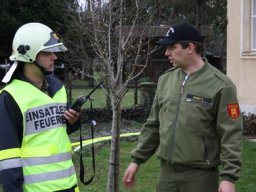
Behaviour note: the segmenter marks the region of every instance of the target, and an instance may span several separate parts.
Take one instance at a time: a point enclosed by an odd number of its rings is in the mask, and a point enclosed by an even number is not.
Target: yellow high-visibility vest
[[[66,122],[63,115],[66,108],[67,98],[64,86],[51,98],[29,83],[18,80],[13,80],[10,84],[3,89],[4,90],[11,94],[21,110],[23,118],[23,137],[20,149],[18,148],[8,149],[0,151],[0,171],[6,169],[18,167],[23,167],[24,181],[23,188],[24,192],[51,192],[71,188],[77,184],[77,180],[74,166],[71,157],[71,147],[69,138],[66,131]],[[79,191],[78,188],[74,191]]]

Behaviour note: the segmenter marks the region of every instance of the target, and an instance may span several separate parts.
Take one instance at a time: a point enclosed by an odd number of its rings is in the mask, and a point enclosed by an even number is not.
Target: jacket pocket
[[[174,151],[172,159],[174,164],[175,163],[192,165],[209,165],[208,157],[208,153],[206,145],[202,136],[196,135],[195,133],[186,131],[179,131],[177,130],[175,135],[176,139],[175,138],[175,143],[172,150]]]
[[[190,132],[194,132],[194,134],[200,135],[206,127],[212,126],[211,124],[213,123],[215,116],[214,118],[213,111],[213,105],[210,103],[202,102],[195,100],[191,100],[186,97],[185,96],[182,100],[181,106],[179,112],[180,116],[179,114],[178,122],[180,127],[184,130],[186,130]]]
[[[202,136],[201,137],[203,143],[204,149],[204,159],[207,164],[210,165],[210,161],[208,155],[208,148],[207,147],[205,138]]]

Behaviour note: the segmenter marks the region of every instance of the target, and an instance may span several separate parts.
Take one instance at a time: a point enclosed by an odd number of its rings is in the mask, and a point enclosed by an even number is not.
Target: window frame
[[[256,32],[255,35],[255,49],[253,49],[253,28],[252,30],[253,22],[252,16],[253,8],[254,3],[256,3],[256,0],[242,0],[242,4],[241,9],[242,7],[242,13],[241,36],[241,58],[247,59],[248,58],[256,58]],[[256,17],[256,9],[255,11],[255,19]],[[256,21],[255,24],[256,26]]]
[[[256,5],[256,0],[251,0],[251,15],[250,13],[251,17],[250,19],[251,21],[250,29],[251,31],[251,40],[250,38],[251,44],[251,51],[256,52],[256,6],[254,11],[254,9],[255,3]]]

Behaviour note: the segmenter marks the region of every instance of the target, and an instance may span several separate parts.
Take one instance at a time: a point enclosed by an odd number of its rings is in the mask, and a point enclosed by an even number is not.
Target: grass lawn
[[[106,106],[106,98],[107,96],[104,90],[100,88],[99,87],[91,96],[91,98],[94,99],[93,104],[93,105],[96,109],[97,107],[101,108]],[[121,103],[121,106],[124,107],[130,107],[134,105],[134,89],[129,89],[125,95]],[[73,101],[77,98],[82,95],[88,95],[92,89],[91,89],[85,88],[87,89],[73,89],[72,92],[72,99]],[[83,107],[84,108],[89,108],[90,104],[90,102],[86,102]],[[139,89],[138,91],[138,101],[139,99]]]
[[[237,183],[237,192],[256,192],[256,143],[245,141],[243,151],[243,168],[241,173],[241,177]],[[91,184],[86,186],[80,183],[79,184],[81,192],[87,191],[94,192],[102,192],[106,191],[106,187],[108,171],[109,147],[109,143],[104,143],[102,148],[97,151],[96,156],[96,173],[95,178]],[[141,166],[139,171],[136,177],[136,188],[131,191],[138,192],[154,192],[159,173],[159,163],[156,157],[154,156],[144,165]],[[129,153],[135,146],[137,142],[124,142],[124,140],[121,144],[120,167],[120,178],[121,178],[124,172],[130,161]],[[91,166],[91,158],[85,158],[86,173],[85,175],[89,177],[92,173]],[[77,170],[77,174],[79,171],[78,154],[74,154],[74,160]],[[120,192],[127,192],[130,190],[124,189],[120,179]]]
[[[79,182],[80,191],[85,192],[83,191],[98,192],[102,192],[106,191],[107,178],[108,174],[109,151],[109,147],[105,147],[96,153],[96,174],[94,179],[91,184],[86,186],[80,183]],[[159,169],[159,162],[155,156],[148,161],[146,165],[141,166],[139,171],[136,177],[136,189],[132,191],[143,192],[153,192],[157,181]],[[129,152],[130,154],[131,149],[135,147],[136,142],[121,142],[120,169],[120,178],[122,178],[124,172],[128,165],[130,161],[130,157]],[[88,179],[92,172],[92,168],[88,170],[88,167],[91,167],[91,159],[86,157],[86,163],[88,174]],[[120,180],[120,192],[130,191],[123,187],[121,179]],[[77,173],[79,173],[78,155],[74,159],[77,169]],[[110,146],[109,143],[105,143],[104,146]]]
[[[241,173],[241,177],[236,185],[236,192],[256,192],[256,147],[256,143],[245,141],[243,151],[243,168]],[[132,191],[137,192],[154,192],[156,184],[158,179],[159,171],[159,162],[155,156],[154,156],[144,165],[141,166],[139,171],[136,177],[136,188]],[[108,171],[109,147],[104,147],[97,153],[96,158],[97,165],[96,169],[96,175],[94,180],[91,185],[86,186],[79,184],[81,191],[100,192],[106,191],[106,187]],[[124,172],[130,161],[129,153],[135,146],[136,142],[121,142],[120,169],[120,177],[122,177]],[[123,192],[130,191],[124,188],[120,179],[120,191]],[[90,159],[88,159],[86,165],[90,167]],[[93,172],[89,169],[88,173],[89,175]],[[78,159],[77,157],[74,159]]]
[[[243,165],[241,173],[241,178],[237,181],[237,185],[238,189],[237,192],[256,192],[256,143],[254,142],[245,141],[243,147]]]

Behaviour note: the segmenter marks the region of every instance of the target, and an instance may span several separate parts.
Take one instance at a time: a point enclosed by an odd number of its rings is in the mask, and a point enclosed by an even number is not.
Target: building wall
[[[248,15],[249,10],[243,9],[247,6],[251,6],[250,4],[251,0],[233,0],[227,0],[228,4],[227,17],[228,15],[227,38],[227,74],[233,81],[237,85],[238,98],[240,103],[241,111],[247,113],[252,113],[256,114],[256,57],[254,53],[250,53],[246,50],[250,42],[250,18]]]

